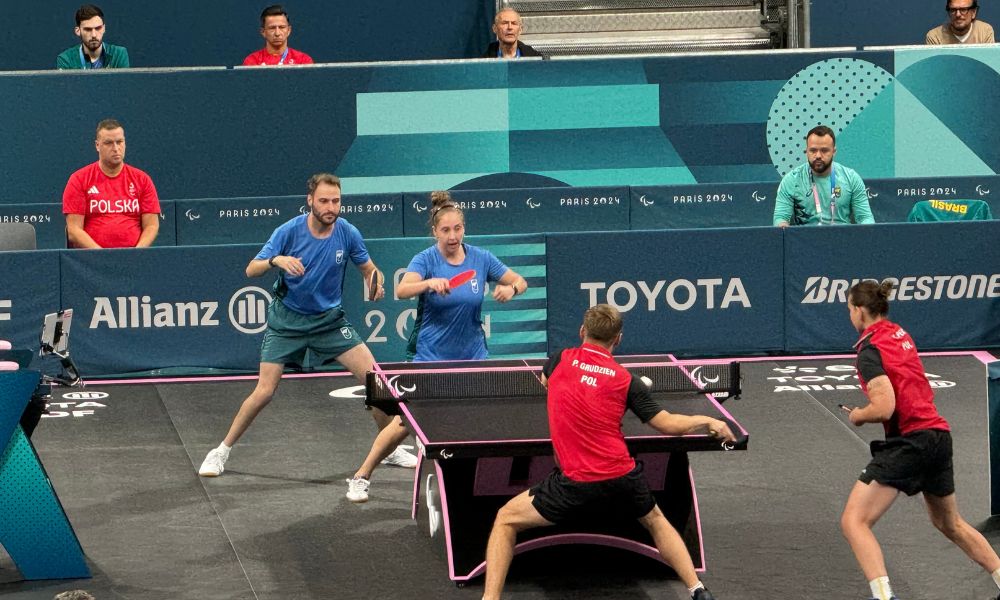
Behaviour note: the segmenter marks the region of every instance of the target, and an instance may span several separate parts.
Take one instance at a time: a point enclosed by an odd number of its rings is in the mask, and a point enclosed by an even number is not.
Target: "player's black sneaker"
[[[696,590],[692,597],[692,600],[715,600],[715,597],[706,588],[700,588]]]

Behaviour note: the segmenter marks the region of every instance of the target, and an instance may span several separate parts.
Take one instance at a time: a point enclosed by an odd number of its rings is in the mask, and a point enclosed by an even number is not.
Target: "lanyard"
[[[830,225],[834,224],[835,220],[836,198],[840,196],[840,191],[836,184],[835,166],[831,162],[831,170],[830,181],[831,189],[830,194],[831,198],[830,205]],[[821,226],[822,223],[822,214],[821,203],[813,174],[810,172],[810,178],[812,181],[812,189],[815,205],[815,210]]]
[[[282,54],[279,60],[278,65],[282,65],[284,64],[286,59],[289,52],[289,48],[286,47],[285,51]]]
[[[104,67],[105,51],[104,45],[102,43],[100,57],[92,63],[85,57],[82,43],[78,50],[82,69],[86,69],[91,68],[95,69]]]

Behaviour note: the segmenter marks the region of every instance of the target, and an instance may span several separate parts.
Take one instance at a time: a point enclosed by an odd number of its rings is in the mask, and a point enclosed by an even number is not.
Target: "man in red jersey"
[[[293,49],[288,46],[288,39],[291,35],[292,29],[287,13],[282,5],[272,5],[264,9],[261,15],[261,26],[260,33],[266,42],[264,48],[248,55],[243,62],[243,66],[276,65],[313,64],[313,60],[308,54]]]
[[[612,351],[621,341],[622,320],[619,312],[609,305],[599,304],[587,310],[579,333],[584,344],[552,355],[544,368],[542,382],[547,388],[550,433],[559,467],[547,479],[510,500],[498,513],[487,547],[484,600],[499,600],[513,554],[517,533],[534,527],[547,526],[573,519],[592,518],[600,514],[620,514],[633,516],[649,531],[662,557],[677,572],[694,600],[715,600],[699,580],[684,542],[657,506],[639,467],[629,453],[621,429],[621,421],[626,409],[630,409],[644,422],[666,435],[681,435],[704,427],[713,436],[732,442],[737,440],[725,422],[710,417],[672,414],[660,409],[641,380],[635,378],[612,358]]]
[[[969,525],[958,512],[953,473],[951,437],[948,422],[937,413],[932,390],[912,338],[898,325],[887,319],[892,282],[863,281],[852,287],[847,298],[851,322],[861,336],[855,347],[857,354],[856,369],[861,386],[870,403],[863,407],[846,407],[852,424],[883,423],[886,440],[871,442],[872,460],[861,473],[849,497],[841,519],[841,527],[870,586],[873,600],[894,600],[881,548],[871,529],[902,492],[911,496],[921,492],[933,525],[989,573],[1000,588],[1000,558],[981,533]]]
[[[147,247],[154,242],[159,230],[160,207],[156,188],[147,173],[124,163],[126,143],[122,125],[114,119],[105,119],[97,125],[95,146],[100,160],[73,173],[66,184],[63,196],[63,212],[66,218],[67,237],[70,247],[91,248]]]

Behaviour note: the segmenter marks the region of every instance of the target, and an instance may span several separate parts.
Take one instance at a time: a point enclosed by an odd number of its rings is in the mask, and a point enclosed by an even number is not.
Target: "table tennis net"
[[[366,397],[369,402],[416,399],[495,398],[528,397],[543,396],[547,391],[540,381],[541,369],[536,367],[515,368],[440,370],[429,369],[369,372],[366,379]],[[739,363],[692,365],[684,364],[629,365],[625,368],[635,377],[645,376],[652,381],[650,391],[658,395],[710,393],[716,396],[726,397],[739,395]]]

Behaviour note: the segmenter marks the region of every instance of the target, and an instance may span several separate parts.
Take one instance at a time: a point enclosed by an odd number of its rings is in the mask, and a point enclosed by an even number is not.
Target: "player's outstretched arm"
[[[732,442],[736,442],[736,437],[725,422],[707,416],[697,415],[684,415],[661,411],[646,423],[655,429],[667,435],[682,435],[704,429],[712,436]]]

